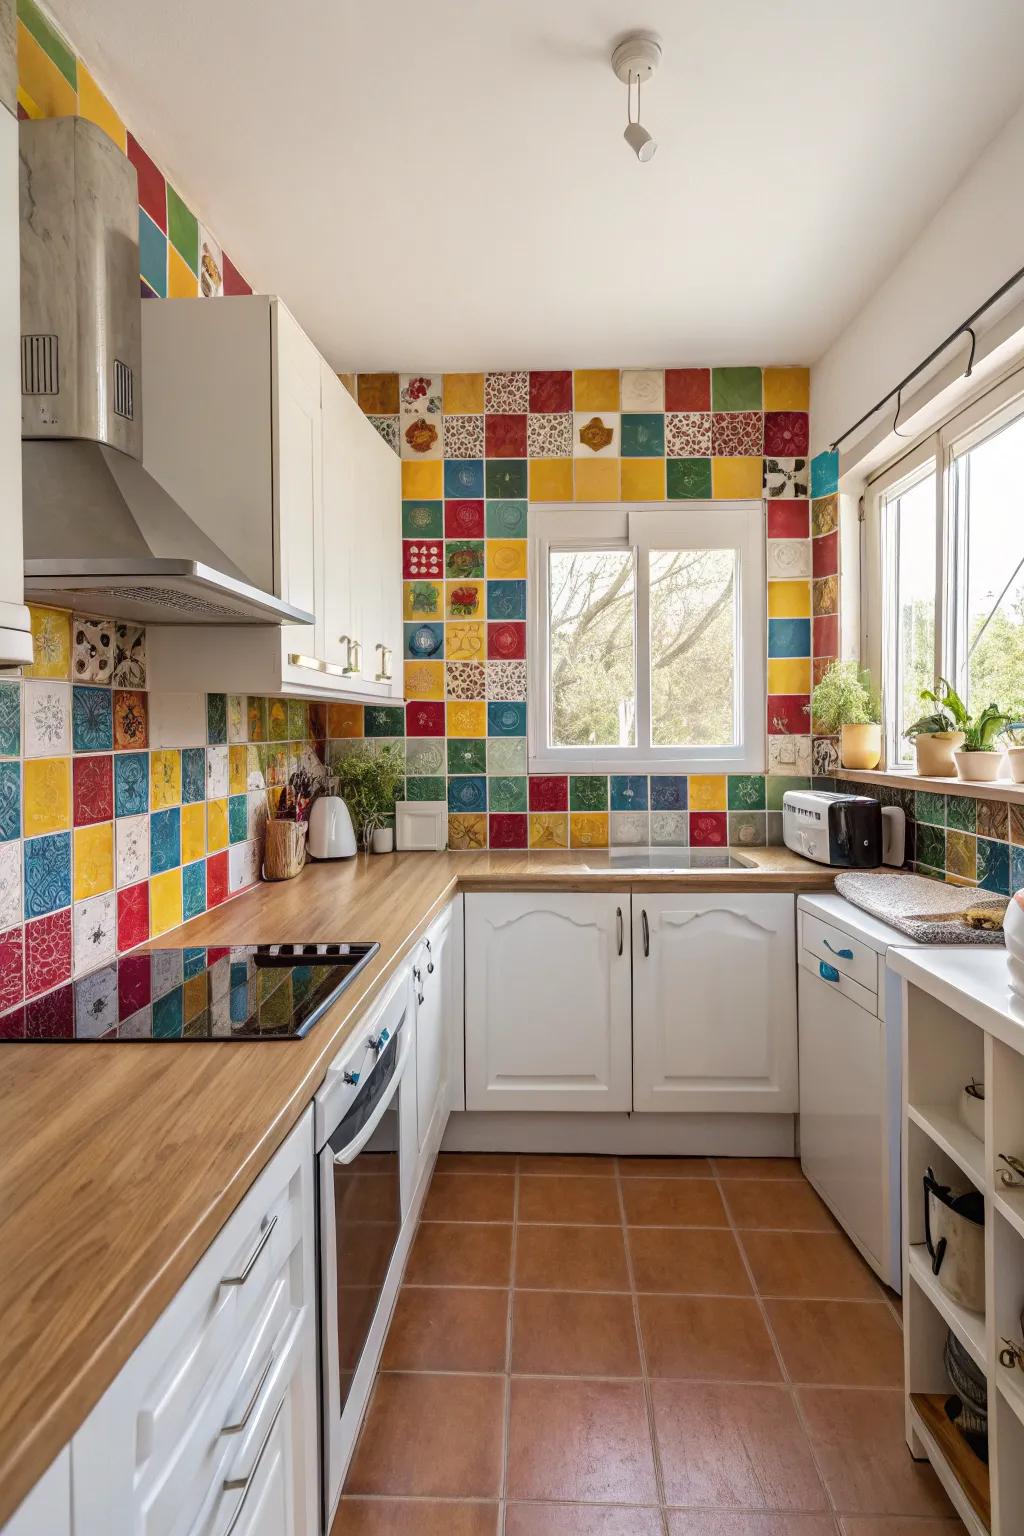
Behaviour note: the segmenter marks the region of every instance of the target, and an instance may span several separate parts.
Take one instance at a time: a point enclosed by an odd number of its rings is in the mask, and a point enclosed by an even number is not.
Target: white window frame
[[[528,708],[528,768],[531,773],[757,773],[766,771],[766,651],[765,508],[763,500],[668,502],[611,506],[531,504],[529,511]],[[648,648],[638,638],[649,633],[649,596],[646,562],[638,559],[639,551],[653,549],[733,549],[738,555],[737,645],[736,654],[740,738],[734,747],[659,747],[650,745],[650,677]],[[631,747],[550,745],[550,709],[549,552],[574,548],[632,549],[636,566],[636,624],[637,744]]]

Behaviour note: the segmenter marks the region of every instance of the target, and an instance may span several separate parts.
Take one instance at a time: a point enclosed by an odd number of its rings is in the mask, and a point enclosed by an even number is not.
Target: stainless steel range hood
[[[142,411],[137,177],[134,167],[99,128],[83,118],[61,118],[20,123],[23,496],[26,594],[29,599],[65,605],[144,623],[312,624],[314,616],[254,587],[142,465]]]

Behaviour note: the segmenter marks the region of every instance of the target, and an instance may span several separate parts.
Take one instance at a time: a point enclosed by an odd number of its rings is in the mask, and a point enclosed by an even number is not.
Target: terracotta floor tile
[[[478,1174],[471,1177],[443,1172],[434,1174],[427,1196],[423,1212],[423,1220],[458,1221],[512,1221],[514,1208],[515,1179],[511,1176],[499,1174]]]
[[[966,1528],[957,1516],[949,1519],[937,1518],[920,1519],[897,1517],[849,1517],[839,1523],[844,1536],[964,1536]]]
[[[797,1394],[819,1466],[826,1480],[835,1508],[841,1514],[948,1516],[953,1510],[931,1466],[913,1461],[904,1439],[904,1403],[902,1391],[874,1391],[802,1388]]]
[[[420,1285],[508,1286],[511,1276],[512,1225],[474,1225],[433,1222],[421,1224],[414,1239],[405,1276],[406,1283]]]
[[[640,1377],[641,1367],[632,1300],[628,1295],[591,1294],[517,1290],[514,1294],[511,1368],[514,1373],[536,1374]]]
[[[407,1500],[346,1498],[341,1502],[331,1529],[331,1536],[494,1536],[498,1528],[498,1503],[453,1503]]]
[[[552,1177],[548,1176],[521,1176],[519,1187],[519,1220],[526,1222],[619,1224],[621,1219],[617,1185],[614,1180],[601,1176]]]
[[[619,1157],[619,1173],[624,1177],[710,1177],[712,1171],[709,1159],[702,1157]]]
[[[519,1170],[521,1174],[544,1175],[587,1175],[597,1177],[614,1177],[617,1160],[610,1156],[600,1156],[552,1154],[534,1155],[521,1154],[519,1160]]]
[[[880,1288],[872,1272],[845,1236],[837,1233],[820,1234],[761,1232],[748,1230],[740,1233],[739,1238],[754,1275],[756,1289],[764,1296],[837,1298],[842,1299],[879,1299]]]
[[[516,1286],[555,1289],[609,1291],[627,1291],[629,1286],[624,1237],[622,1228],[595,1226],[540,1226],[519,1225],[517,1239],[514,1282]]]
[[[436,1163],[436,1171],[444,1173],[460,1172],[465,1173],[498,1173],[515,1174],[518,1161],[518,1154],[494,1153],[456,1153],[439,1153]]]
[[[731,1231],[721,1229],[629,1227],[627,1237],[637,1290],[716,1295],[751,1295],[752,1289],[736,1238]]]
[[[712,1180],[671,1178],[631,1178],[623,1180],[622,1187],[627,1223],[633,1225],[726,1227],[728,1223],[724,1207],[716,1185]]]
[[[828,1507],[807,1441],[788,1393],[775,1387],[655,1381],[652,1385],[655,1419],[667,1501],[676,1504],[770,1510],[781,1507],[811,1512],[823,1511]]]
[[[499,1376],[464,1376],[417,1374],[385,1374],[378,1377],[346,1482],[345,1492],[394,1496],[493,1498],[499,1493],[501,1483],[505,1380]]]
[[[835,1231],[836,1224],[822,1201],[806,1181],[778,1179],[770,1180],[746,1180],[736,1179],[723,1181],[726,1202],[733,1221],[738,1228]]]
[[[547,1499],[586,1502],[651,1503],[657,1500],[653,1458],[642,1383],[577,1381],[568,1378],[543,1380],[519,1377],[512,1380],[508,1446],[507,1496],[513,1500]]]
[[[712,1159],[715,1173],[720,1179],[763,1179],[786,1178],[803,1179],[799,1158],[754,1158],[735,1157]]]
[[[885,1301],[869,1302],[803,1300],[767,1300],[767,1312],[789,1376],[796,1383],[849,1386],[876,1386],[901,1387],[903,1379],[903,1342],[900,1328]]]
[[[663,1536],[658,1508],[622,1507],[592,1505],[543,1504],[511,1503],[506,1507],[505,1536]]]
[[[422,1288],[403,1286],[389,1328],[381,1364],[384,1370],[423,1371],[502,1372],[505,1368],[509,1292],[494,1289]]]
[[[707,1510],[669,1510],[668,1514],[669,1536],[836,1536],[838,1528],[829,1515],[711,1511]]]
[[[649,1374],[653,1377],[713,1380],[774,1382],[782,1379],[772,1342],[758,1304],[753,1300],[707,1297],[645,1295],[639,1298],[640,1323]]]

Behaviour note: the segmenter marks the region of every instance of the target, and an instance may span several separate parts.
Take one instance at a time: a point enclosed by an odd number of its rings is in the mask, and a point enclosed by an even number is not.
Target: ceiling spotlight
[[[611,62],[613,70],[619,80],[627,84],[627,124],[623,137],[641,162],[651,161],[657,149],[657,142],[649,131],[640,123],[640,85],[652,77],[661,59],[662,50],[658,41],[647,34],[633,34],[618,44],[613,52]],[[636,120],[632,114],[632,94],[634,82],[636,86],[637,105]]]

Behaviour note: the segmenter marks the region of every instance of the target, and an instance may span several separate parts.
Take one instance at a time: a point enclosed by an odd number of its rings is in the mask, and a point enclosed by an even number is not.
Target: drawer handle
[[[819,963],[819,974],[822,979],[837,984],[840,980],[840,974],[837,968],[822,959]]]
[[[221,1435],[235,1435],[244,1431],[253,1413],[267,1379],[275,1362],[275,1357],[272,1350],[265,1366],[261,1373],[248,1402],[241,1416],[236,1422],[222,1426]]]
[[[641,918],[643,949],[644,957],[649,957],[650,951],[650,932],[647,914],[645,909],[642,909]]]
[[[238,1523],[250,1489],[255,1478],[284,1404],[283,1400],[276,1411],[257,1452],[249,1472],[244,1478],[228,1478],[222,1484],[223,1492],[241,1492],[241,1497],[223,1536],[231,1536]]]
[[[228,1286],[240,1286],[245,1284],[268,1243],[278,1221],[276,1214],[265,1226],[240,1274],[223,1278],[220,1284]]]
[[[623,922],[623,916],[621,907],[616,907],[617,937],[617,953],[620,958],[623,953],[623,937],[624,933]]]
[[[823,941],[825,947],[833,954],[840,958],[850,960],[854,960],[854,953],[852,949],[846,947],[835,949],[826,938]]]

